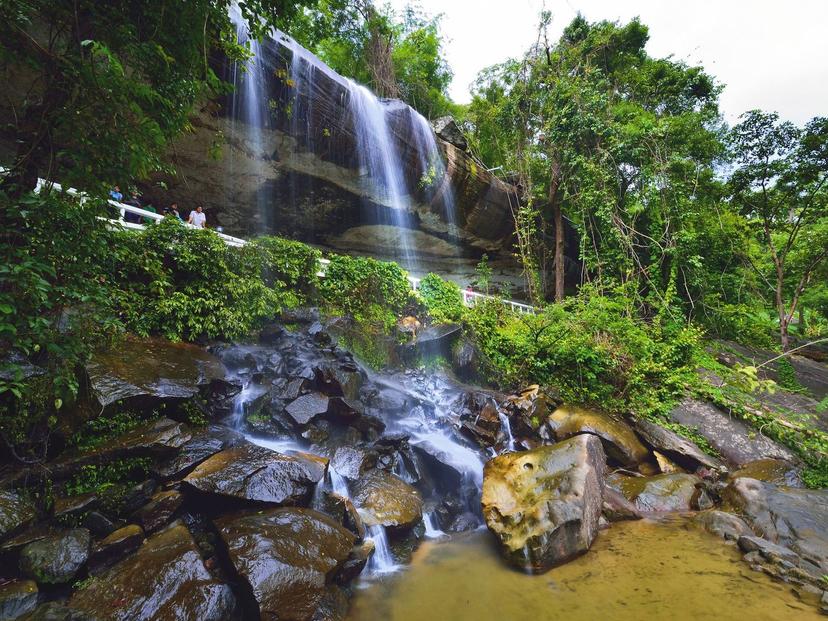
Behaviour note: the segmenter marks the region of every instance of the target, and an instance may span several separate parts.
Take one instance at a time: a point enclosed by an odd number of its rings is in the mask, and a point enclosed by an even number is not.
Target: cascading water
[[[451,233],[456,235],[456,204],[454,191],[442,154],[431,126],[423,116],[411,108],[412,129],[416,146],[420,169],[420,178],[418,183],[422,189],[426,190],[428,198],[433,202],[442,203],[444,211],[443,215]]]
[[[261,61],[262,56],[261,43],[250,36],[248,26],[237,4],[231,5],[230,16],[236,30],[237,41],[248,48],[250,56],[245,62],[234,62],[230,69],[230,77],[233,87],[230,109],[231,132],[236,139],[244,135],[245,149],[252,154],[252,167],[242,172],[264,180],[268,165],[266,155],[264,131],[269,125],[268,103],[264,88],[266,77],[265,70]],[[265,198],[256,192],[257,210],[261,222],[268,222],[268,216],[265,212]],[[228,172],[231,177],[237,173],[237,164],[234,149],[230,149],[227,161]]]
[[[508,417],[505,413],[498,409],[498,415],[501,425],[501,429],[506,441],[506,445],[505,450],[512,453],[515,449],[515,441],[512,433],[510,421]]]
[[[367,528],[368,536],[374,543],[374,551],[368,563],[367,568],[368,572],[372,574],[386,574],[396,572],[400,567],[396,562],[393,557],[385,528],[380,525],[375,525]]]
[[[423,522],[425,529],[425,536],[428,538],[439,538],[445,536],[445,533],[438,527],[435,519],[433,513],[428,512],[423,514]]]
[[[416,270],[416,249],[411,241],[407,205],[410,199],[406,185],[399,152],[392,138],[388,115],[391,104],[382,102],[369,90],[364,86],[349,80],[349,106],[352,114],[354,131],[356,136],[357,154],[366,183],[371,184],[375,192],[384,198],[390,207],[394,226],[398,229],[402,263],[409,270]],[[399,102],[398,107],[405,105]]]

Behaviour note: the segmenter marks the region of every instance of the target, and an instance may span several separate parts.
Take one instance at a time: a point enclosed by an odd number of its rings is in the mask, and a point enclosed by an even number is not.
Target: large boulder
[[[239,575],[248,583],[258,605],[260,618],[264,620],[303,621],[328,617],[316,615],[328,596],[329,586],[338,570],[348,558],[355,540],[355,535],[322,514],[305,508],[281,508],[249,515],[225,517],[217,521],[216,525],[229,553],[230,559]]]
[[[800,469],[793,464],[784,460],[776,459],[762,459],[745,464],[740,468],[731,474],[731,478],[737,478],[742,477],[754,479],[780,486],[795,487],[803,487],[800,475]]]
[[[285,505],[299,504],[308,500],[316,484],[325,476],[325,466],[319,461],[305,458],[300,455],[285,455],[260,446],[248,443],[219,452],[202,463],[184,479],[185,486],[203,493],[249,501]]]
[[[36,515],[35,508],[31,503],[16,492],[12,490],[0,489],[0,541],[11,535],[16,531],[20,529],[33,520]]]
[[[352,500],[366,527],[379,525],[396,529],[407,529],[421,521],[423,501],[417,490],[394,475],[381,470],[374,470],[354,481],[351,486]]]
[[[730,465],[739,466],[758,459],[773,458],[796,462],[797,458],[790,450],[778,444],[747,425],[709,403],[689,398],[683,401],[670,412],[670,416],[674,421],[697,430]]]
[[[481,503],[487,526],[496,535],[505,556],[515,566],[537,572],[544,571],[587,551],[597,534],[603,499],[603,473],[605,466],[605,456],[600,440],[592,434],[582,434],[552,446],[545,446],[526,452],[503,454],[485,463]]]
[[[744,477],[740,477],[733,480],[722,493],[723,499],[728,507],[741,515],[758,535],[772,542],[789,548],[805,560],[819,567],[823,573],[828,573],[828,490],[813,490],[786,488]]]
[[[642,512],[662,512],[689,511],[697,509],[701,492],[697,486],[701,483],[699,478],[693,475],[681,473],[673,473],[644,477],[629,477],[623,476],[613,477],[609,480],[613,486],[617,486],[625,497],[635,504],[636,508]]]
[[[20,556],[20,568],[23,574],[35,580],[41,584],[57,584],[69,582],[85,564],[89,556],[90,550],[90,532],[85,529],[74,529],[55,534],[33,542],[24,547]]]
[[[16,580],[4,584],[0,584],[0,620],[9,621],[18,618],[34,609],[37,605],[38,601],[38,588],[35,582],[28,580]]]
[[[574,406],[565,405],[558,408],[547,418],[547,425],[555,438],[561,440],[568,438],[580,433],[592,433],[601,439],[608,459],[626,467],[634,467],[649,458],[649,452],[626,423],[605,413]]]
[[[213,382],[223,380],[225,376],[225,369],[217,358],[200,347],[185,343],[175,343],[159,338],[145,339],[127,338],[112,349],[94,354],[86,368],[92,392],[101,407],[105,408],[118,402],[143,406],[147,406],[164,401],[184,400],[194,397]]]
[[[81,611],[100,621],[131,621],[137,619],[152,619],[156,621],[175,621],[187,619],[198,619],[202,621],[223,621],[235,618],[236,600],[229,586],[216,580],[205,567],[197,548],[187,528],[179,523],[148,539],[135,553],[91,581],[83,588],[75,592],[69,602],[70,607]]]
[[[435,134],[443,140],[455,146],[462,151],[468,151],[468,144],[465,136],[453,117],[446,115],[430,121]]]
[[[634,424],[635,430],[642,439],[654,449],[688,470],[694,471],[701,467],[719,470],[724,470],[725,466],[720,460],[705,453],[694,443],[671,430],[644,419],[637,419]]]
[[[184,476],[196,466],[213,455],[225,449],[241,445],[246,442],[245,437],[223,425],[210,425],[205,429],[192,433],[190,438],[181,445],[177,451],[156,465],[153,470],[154,474],[162,479],[176,479]]]

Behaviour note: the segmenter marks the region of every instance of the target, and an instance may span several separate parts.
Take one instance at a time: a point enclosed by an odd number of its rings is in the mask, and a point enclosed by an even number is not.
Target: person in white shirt
[[[195,210],[190,212],[188,223],[193,225],[199,228],[206,228],[206,214],[203,213],[203,208],[199,204]]]

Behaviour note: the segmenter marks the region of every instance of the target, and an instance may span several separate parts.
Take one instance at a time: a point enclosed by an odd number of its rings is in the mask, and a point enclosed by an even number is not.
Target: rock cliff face
[[[233,234],[279,233],[344,250],[392,256],[400,246],[400,227],[404,227],[419,256],[433,261],[495,253],[507,246],[513,231],[511,209],[516,203],[515,188],[496,178],[463,149],[434,135],[440,162],[423,146],[423,120],[409,106],[397,101],[379,101],[387,127],[387,149],[399,167],[404,211],[395,210],[385,188],[376,182],[362,157],[366,129],[359,103],[360,89],[287,39],[269,40],[260,45],[255,68],[242,75],[239,69],[226,68],[225,78],[236,83],[235,94],[205,106],[193,123],[193,131],[179,140],[169,156],[179,175],[163,179],[166,189],[154,183],[144,187],[146,197],[160,204],[176,199],[186,212],[198,202],[205,206],[209,221]]]

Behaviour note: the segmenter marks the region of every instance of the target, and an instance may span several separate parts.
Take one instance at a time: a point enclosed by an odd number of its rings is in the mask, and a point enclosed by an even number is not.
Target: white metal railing
[[[112,225],[131,230],[142,230],[146,228],[144,224],[125,221],[126,212],[157,222],[168,216],[129,205],[111,199],[107,199],[108,204],[119,210],[119,219],[102,218]],[[538,310],[536,307],[511,300],[504,299],[465,289],[462,292],[463,304],[468,307],[473,307],[480,301],[492,299],[498,299],[513,311],[519,314],[537,314]],[[39,192],[46,187],[53,188],[59,191],[64,191],[68,194],[79,197],[82,202],[87,199],[86,195],[73,188],[63,188],[59,183],[39,179],[35,191]],[[240,247],[247,244],[246,240],[214,231],[227,244],[234,247]],[[330,260],[325,258],[319,258],[319,264],[318,277],[325,277]],[[412,289],[418,290],[422,279],[408,274],[408,279]],[[194,229],[199,228],[185,222],[184,226]],[[0,174],[6,172],[5,168],[0,168]]]

